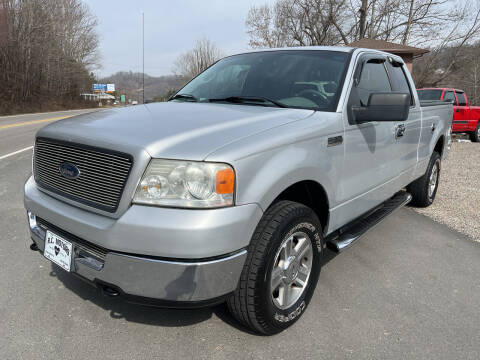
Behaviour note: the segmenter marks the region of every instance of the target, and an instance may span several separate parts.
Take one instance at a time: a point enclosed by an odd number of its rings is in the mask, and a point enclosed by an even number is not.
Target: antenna
[[[142,91],[142,104],[145,104],[145,31],[144,12],[142,12],[142,53],[143,51],[142,60],[142,64],[143,62],[142,69],[142,76],[143,80]]]

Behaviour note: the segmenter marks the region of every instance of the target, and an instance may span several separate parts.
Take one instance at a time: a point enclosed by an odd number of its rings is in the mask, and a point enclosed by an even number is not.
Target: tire
[[[474,132],[470,133],[470,138],[472,142],[480,142],[480,120],[477,125],[476,130]]]
[[[412,200],[410,204],[417,207],[429,207],[433,202],[437,192],[440,178],[441,162],[441,158],[438,152],[434,151],[431,157],[425,174],[424,175],[407,186],[407,190],[412,196]]]
[[[295,323],[304,312],[314,292],[320,272],[323,241],[321,225],[317,217],[311,209],[301,204],[289,201],[279,201],[270,207],[263,216],[255,231],[248,249],[248,254],[237,289],[227,301],[230,312],[240,323],[258,333],[269,335],[278,333]],[[285,260],[289,243],[294,247],[290,254],[296,255],[291,262]],[[275,280],[281,279],[277,285],[271,285],[272,279],[272,273],[276,273]],[[304,286],[300,288],[299,281],[306,279]],[[310,263],[310,272],[307,277],[305,274]],[[284,293],[291,296],[283,298]]]

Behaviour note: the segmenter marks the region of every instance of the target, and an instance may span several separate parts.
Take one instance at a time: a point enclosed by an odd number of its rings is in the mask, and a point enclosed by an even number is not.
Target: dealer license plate
[[[72,252],[73,248],[72,243],[57,235],[50,231],[47,231],[46,236],[44,254],[45,257],[65,270],[70,272],[71,266]]]

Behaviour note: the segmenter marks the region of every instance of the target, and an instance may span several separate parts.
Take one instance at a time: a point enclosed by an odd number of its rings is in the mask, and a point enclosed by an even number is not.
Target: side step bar
[[[399,192],[381,205],[375,210],[367,215],[351,223],[338,231],[327,237],[327,244],[336,251],[340,252],[352,245],[357,240],[369,230],[377,225],[389,215],[407,204],[411,201],[412,197],[408,192]]]

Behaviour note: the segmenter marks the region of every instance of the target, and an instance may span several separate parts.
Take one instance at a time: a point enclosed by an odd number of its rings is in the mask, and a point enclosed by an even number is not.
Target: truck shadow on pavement
[[[65,287],[85,301],[90,302],[103,309],[110,312],[110,317],[114,319],[123,319],[130,322],[159,326],[170,327],[178,327],[191,325],[202,322],[211,318],[215,308],[189,309],[168,309],[134,304],[126,302],[121,296],[115,297],[110,297],[103,295],[101,291],[83,280],[64,271],[52,263],[51,268],[50,276],[55,277],[62,282]]]
[[[122,319],[131,322],[149,325],[168,327],[180,327],[193,325],[210,319],[214,313],[221,320],[231,326],[241,331],[254,335],[258,335],[236,321],[231,315],[226,304],[221,304],[216,306],[196,309],[180,309],[162,308],[130,303],[125,301],[121,296],[115,297],[104,296],[100,290],[78,277],[64,271],[54,264],[51,264],[51,269],[50,276],[55,277],[68,289],[83,300],[92,303],[106,311],[109,311],[111,319]],[[323,257],[322,266],[327,264],[331,260],[336,257],[337,253],[326,249]]]

